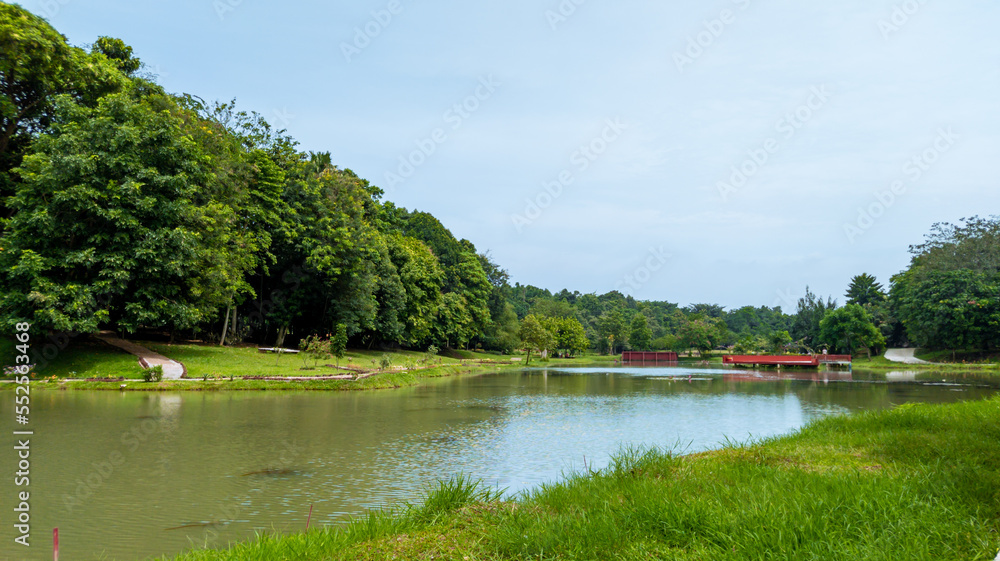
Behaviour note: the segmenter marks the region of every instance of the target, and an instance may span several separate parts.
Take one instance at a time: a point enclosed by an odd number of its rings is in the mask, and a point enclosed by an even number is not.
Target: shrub
[[[147,382],[158,382],[162,380],[163,374],[163,369],[161,365],[156,365],[143,371],[143,379]]]

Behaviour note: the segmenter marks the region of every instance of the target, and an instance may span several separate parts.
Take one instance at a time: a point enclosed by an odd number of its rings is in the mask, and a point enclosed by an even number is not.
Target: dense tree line
[[[791,315],[776,307],[747,307],[731,310],[709,302],[682,307],[666,301],[638,301],[615,290],[601,295],[549,290],[511,282],[506,271],[468,240],[458,239],[430,213],[408,210],[383,199],[383,191],[349,169],[338,168],[329,153],[301,152],[294,139],[234,103],[207,102],[195,96],[169,94],[146,73],[131,48],[118,39],[102,37],[87,49],[73,47],[45,21],[15,5],[0,3],[0,307],[7,332],[14,322],[29,321],[40,331],[78,332],[155,330],[221,342],[248,341],[280,345],[315,334],[335,334],[355,346],[473,348],[510,352],[518,348],[571,355],[590,350],[615,354],[627,349],[697,351],[729,348],[739,352],[876,352],[888,344],[995,349],[999,342],[998,279],[1000,228],[996,219],[970,219],[960,226],[937,224],[924,244],[913,247],[912,267],[894,277],[888,294],[873,276],[862,274],[852,279],[845,307],[807,291]]]
[[[208,103],[191,95],[171,95],[142,73],[142,64],[120,40],[102,37],[88,50],[72,47],[43,20],[14,5],[0,3],[0,43],[3,47],[0,166],[3,289],[0,295],[5,323],[28,320],[40,330],[91,332],[105,327],[128,333],[149,329],[219,338],[274,340],[343,328],[355,345],[482,346],[510,351],[517,346],[517,316],[504,297],[507,274],[466,240],[458,240],[431,215],[402,209],[382,200],[383,192],[349,170],[336,167],[329,154],[301,153],[292,138],[271,128],[259,115],[239,111],[233,103]]]

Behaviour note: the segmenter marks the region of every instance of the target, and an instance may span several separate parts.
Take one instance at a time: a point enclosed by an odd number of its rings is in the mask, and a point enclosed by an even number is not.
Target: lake
[[[976,374],[827,372],[762,373],[728,368],[611,368],[538,369],[432,380],[418,387],[387,391],[347,393],[295,392],[170,393],[38,391],[32,395],[31,483],[32,547],[26,550],[6,538],[0,546],[0,559],[51,559],[51,528],[59,527],[62,560],[130,560],[175,553],[194,546],[220,547],[252,536],[255,530],[303,530],[312,506],[311,525],[337,524],[369,508],[419,499],[428,484],[462,472],[514,494],[559,479],[563,473],[606,466],[610,455],[627,446],[658,446],[689,453],[716,448],[727,440],[742,441],[792,432],[815,418],[917,402],[941,403],[990,397],[1000,389],[998,380]],[[1,483],[6,505],[16,494],[12,476]],[[4,508],[0,520],[6,529],[14,523],[12,508]],[[11,416],[12,394],[0,402],[1,414]]]

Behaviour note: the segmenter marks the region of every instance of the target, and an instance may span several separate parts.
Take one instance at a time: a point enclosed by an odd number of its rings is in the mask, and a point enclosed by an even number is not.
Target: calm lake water
[[[161,394],[50,391],[33,393],[31,468],[32,546],[28,549],[12,544],[12,506],[0,511],[4,539],[0,546],[0,559],[51,559],[51,528],[59,526],[62,560],[130,560],[177,553],[194,546],[222,547],[229,541],[247,539],[256,530],[296,530],[304,528],[312,504],[312,524],[335,524],[366,509],[418,498],[429,483],[462,472],[513,493],[530,489],[578,469],[606,466],[609,456],[625,446],[660,446],[690,453],[717,447],[727,438],[740,441],[791,432],[817,417],[916,402],[950,402],[994,396],[1000,383],[985,377],[900,372],[887,374],[802,372],[785,375],[744,371],[681,368],[608,368],[531,370],[433,381],[419,387],[391,391],[348,393],[183,393]],[[5,506],[16,496],[12,476],[0,482]],[[0,400],[0,415],[11,416],[12,398]],[[12,453],[3,462],[13,474]]]

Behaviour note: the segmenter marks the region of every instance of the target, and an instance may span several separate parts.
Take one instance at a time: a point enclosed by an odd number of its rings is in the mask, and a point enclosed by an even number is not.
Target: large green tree
[[[577,319],[573,317],[540,317],[540,323],[554,336],[554,344],[553,348],[560,349],[573,354],[587,350],[590,345],[589,340],[583,327]]]
[[[713,349],[726,343],[729,333],[723,321],[718,318],[696,315],[685,320],[679,330],[677,335],[684,348],[698,350],[700,355],[705,356]]]
[[[641,313],[636,313],[631,321],[629,337],[629,343],[632,349],[636,350],[645,351],[651,350],[652,342],[652,332],[648,325],[648,321],[645,315]]]
[[[933,226],[924,243],[910,247],[912,261],[907,270],[893,277],[890,298],[890,312],[903,323],[910,341],[920,346],[938,349],[959,349],[992,350],[1000,347],[1000,217],[981,218],[976,216],[962,220],[959,224],[939,223]]]
[[[814,350],[823,343],[820,324],[826,314],[837,307],[836,301],[830,297],[824,301],[821,297],[817,297],[807,286],[805,295],[798,300],[796,313],[794,317],[790,331],[792,338],[797,341],[801,341],[809,349]]]
[[[12,169],[21,165],[21,160],[37,137],[48,130],[56,115],[56,98],[65,94],[80,104],[93,108],[100,97],[126,88],[131,81],[114,62],[101,53],[91,54],[67,44],[66,39],[41,18],[17,5],[0,2],[0,118],[0,219],[10,217],[14,210],[3,199],[14,194],[19,178],[11,173]]]
[[[628,325],[620,308],[613,308],[603,313],[598,320],[598,326],[599,348],[605,350],[610,354],[616,354],[625,348],[628,341]]]
[[[887,296],[883,287],[874,276],[864,273],[853,277],[846,293],[847,303],[857,304],[864,306],[868,305],[873,306],[880,305],[886,300]]]
[[[402,343],[417,348],[424,348],[430,344],[437,312],[442,296],[443,273],[437,260],[429,248],[419,240],[396,233],[390,237],[390,251],[392,260],[396,267],[405,295],[405,309],[403,315],[405,327]]]
[[[521,322],[519,333],[520,338],[527,351],[527,357],[526,364],[530,363],[530,357],[533,350],[539,352],[554,348],[556,340],[552,333],[544,327],[541,321],[533,315],[528,314]]]
[[[822,341],[829,345],[831,351],[836,352],[841,351],[853,354],[857,349],[865,348],[870,358],[872,351],[876,352],[885,346],[885,340],[881,333],[874,324],[872,316],[860,305],[853,303],[826,313],[820,324]]]
[[[919,346],[934,349],[962,349],[991,350],[1000,348],[1000,279],[997,275],[965,269],[948,271],[934,271],[924,272],[913,270],[894,276],[891,291],[894,309],[905,326],[911,342]]]
[[[39,137],[17,172],[22,180],[10,204],[15,210],[0,258],[5,280],[2,307],[8,318],[30,318],[39,328],[91,332],[106,324],[130,332],[142,327],[191,328],[215,314],[241,292],[250,292],[243,276],[257,265],[258,238],[240,227],[237,211],[243,194],[231,186],[219,160],[228,156],[212,153],[193,139],[202,125],[164,95],[136,99],[127,92],[103,97],[95,109],[82,106],[66,95],[57,100],[50,132]]]

